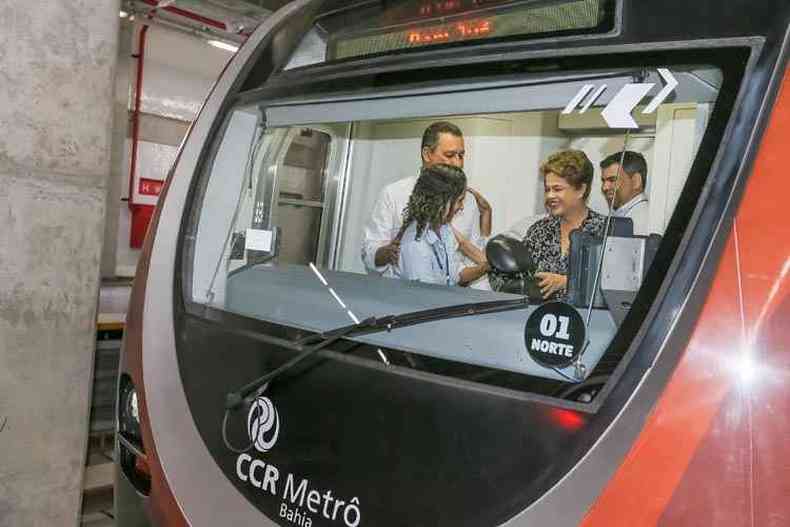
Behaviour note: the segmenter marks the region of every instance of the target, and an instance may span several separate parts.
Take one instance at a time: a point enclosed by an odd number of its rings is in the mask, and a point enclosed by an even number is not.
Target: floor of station
[[[88,449],[83,484],[81,527],[110,527],[114,525],[113,491],[114,479],[114,432],[116,415],[115,402],[121,344],[131,286],[128,281],[104,282],[100,289],[97,322],[97,338],[94,365],[93,385]]]

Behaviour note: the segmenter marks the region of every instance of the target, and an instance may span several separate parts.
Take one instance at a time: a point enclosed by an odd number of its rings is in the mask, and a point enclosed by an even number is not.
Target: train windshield
[[[439,46],[455,46],[476,41],[501,41],[509,39],[519,40],[607,33],[613,30],[615,22],[615,2],[607,0],[402,0],[391,2],[373,0],[360,2],[331,2],[316,19],[315,24],[302,40],[301,51],[286,69],[317,63]],[[311,59],[304,61],[304,53],[308,51]]]
[[[357,97],[296,98],[247,102],[229,111],[198,186],[196,210],[188,227],[185,283],[186,301],[260,322],[259,332],[294,341],[374,317],[473,303],[525,298],[529,308],[461,317],[349,337],[337,350],[363,361],[386,362],[392,367],[551,396],[592,376],[611,373],[628,346],[614,338],[635,310],[644,315],[661,281],[672,254],[663,249],[665,235],[688,180],[722,84],[721,70],[702,63],[661,67],[560,72],[445,86],[401,87]]]

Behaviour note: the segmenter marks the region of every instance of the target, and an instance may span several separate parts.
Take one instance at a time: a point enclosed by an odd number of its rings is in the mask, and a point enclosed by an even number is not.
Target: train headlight
[[[136,490],[144,495],[149,495],[151,484],[151,472],[143,445],[140,422],[140,404],[137,392],[130,376],[124,375],[121,379],[119,390],[118,405],[118,431],[117,435],[118,447],[118,461],[124,474],[132,484]]]
[[[140,419],[138,395],[136,390],[132,382],[128,377],[124,377],[121,383],[119,402],[119,432],[142,446],[140,426]]]

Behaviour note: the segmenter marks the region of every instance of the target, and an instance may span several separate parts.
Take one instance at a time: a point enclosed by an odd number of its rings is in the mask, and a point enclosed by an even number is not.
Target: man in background
[[[614,217],[632,218],[635,235],[648,235],[650,227],[649,222],[649,204],[645,191],[647,183],[647,164],[643,154],[628,150],[624,152],[617,152],[607,157],[600,163],[602,184],[601,189],[607,202],[612,208]]]

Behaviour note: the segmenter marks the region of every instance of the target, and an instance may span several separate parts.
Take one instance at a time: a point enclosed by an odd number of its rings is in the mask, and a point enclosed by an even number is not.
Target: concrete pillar
[[[95,320],[107,179],[109,174],[113,99],[113,72],[116,59],[119,1],[71,0],[0,0],[0,245],[0,527],[77,525],[87,436],[95,331]]]
[[[127,20],[121,23],[119,34],[114,87],[113,119],[114,123],[111,150],[111,172],[107,187],[107,198],[103,250],[101,264],[101,278],[114,278],[116,274],[119,218],[121,207],[126,207],[127,203],[121,199],[128,191],[129,155],[127,139],[130,127],[129,105],[131,93],[133,41],[133,23]]]

